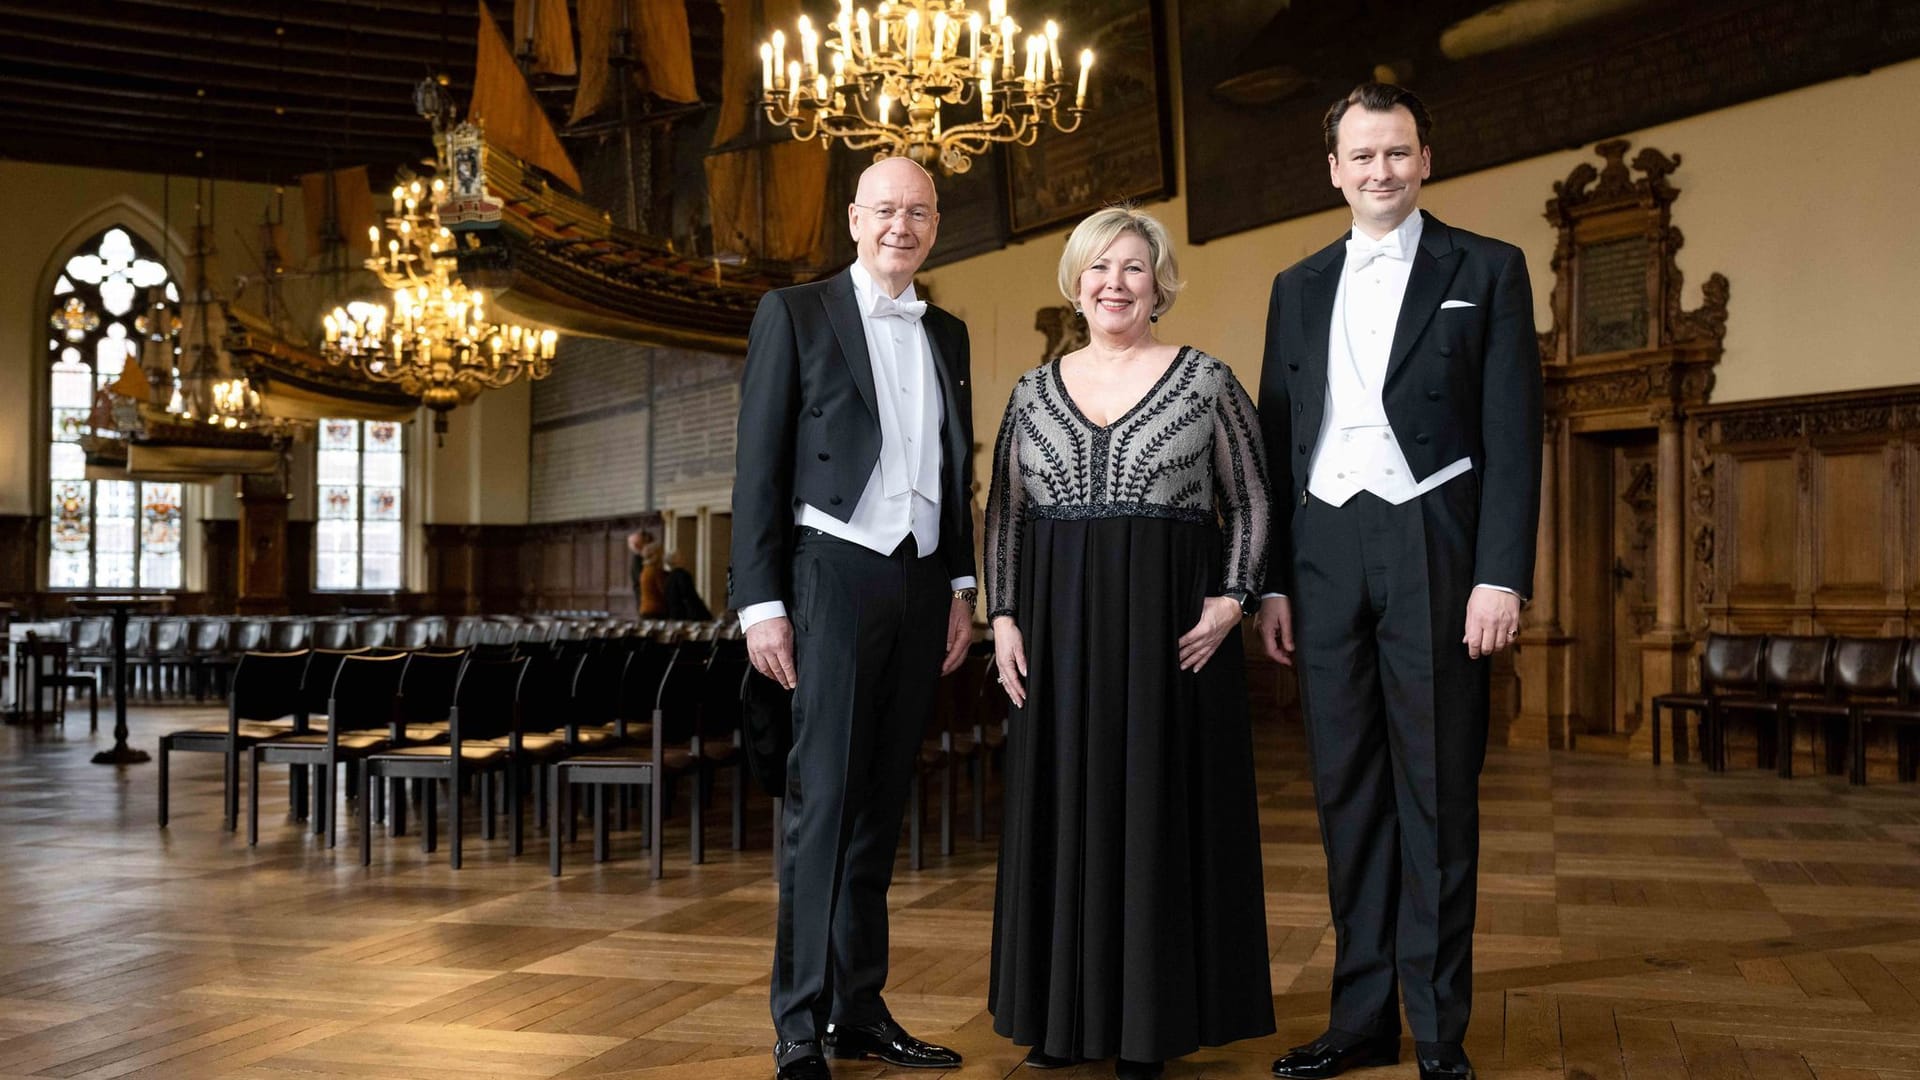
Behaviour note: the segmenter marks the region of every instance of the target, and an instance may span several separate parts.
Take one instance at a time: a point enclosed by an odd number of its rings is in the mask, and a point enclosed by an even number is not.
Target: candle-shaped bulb
[[[770,94],[774,88],[774,72],[772,47],[770,43],[763,42],[759,49],[763,72],[763,92]]]
[[[788,78],[789,102],[788,107],[790,111],[797,108],[800,91],[803,84],[801,63],[797,60],[788,62]]]
[[[817,101],[823,105],[828,101],[830,90],[828,78],[824,73],[816,76],[814,91]]]
[[[863,58],[870,59],[873,54],[871,31],[871,17],[866,7],[862,7],[858,10],[856,18],[858,29],[860,45],[860,51]]]
[[[845,85],[844,75],[847,56],[841,53],[837,53],[832,57],[833,81],[834,86]]]
[[[989,18],[993,23],[998,24],[1005,16],[1005,0],[990,0],[989,5]]]
[[[878,97],[877,103],[878,119],[879,123],[884,126],[888,123],[888,116],[892,102],[891,96],[882,92]]]
[[[379,232],[378,226],[369,226],[368,230],[370,245],[373,249],[378,250]]]
[[[930,43],[930,63],[938,64],[943,56],[950,19],[945,10],[935,13],[932,26],[932,37]]]
[[[918,48],[920,24],[919,11],[915,8],[908,11],[905,21],[906,25],[906,34],[903,58],[908,68],[912,69]]]
[[[1080,55],[1080,66],[1076,96],[1076,107],[1084,108],[1087,93],[1089,72],[1093,61],[1093,51],[1089,49],[1083,49]]]
[[[994,61],[990,53],[981,59],[981,64],[979,85],[982,104],[982,114],[983,120],[991,120],[993,116],[992,86]]]
[[[1001,66],[1004,78],[1010,78],[1014,62],[1015,44],[1015,36],[1017,32],[1017,26],[1011,17],[1003,15],[999,21],[1002,50]]]
[[[784,56],[784,51],[786,39],[783,31],[776,29],[773,33],[771,38],[773,57],[773,63],[776,79],[786,70],[786,62]]]
[[[968,21],[969,33],[969,48],[968,59],[977,65],[980,59],[979,54],[980,36],[983,23],[981,14],[977,11],[970,14]]]
[[[1049,61],[1051,66],[1051,80],[1057,82],[1063,78],[1063,69],[1058,45],[1059,29],[1057,22],[1049,19],[1045,24],[1045,31]]]

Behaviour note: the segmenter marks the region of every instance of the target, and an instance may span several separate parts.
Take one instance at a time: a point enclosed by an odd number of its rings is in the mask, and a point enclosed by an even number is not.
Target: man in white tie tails
[[[1488,659],[1512,643],[1532,577],[1539,493],[1541,380],[1528,275],[1519,249],[1442,223],[1416,207],[1420,187],[1431,171],[1428,112],[1415,96],[1399,87],[1370,82],[1332,106],[1324,124],[1330,175],[1353,209],[1351,233],[1277,276],[1271,293],[1259,405],[1276,497],[1261,632],[1268,655],[1298,669],[1337,945],[1328,1031],[1275,1062],[1275,1076],[1311,1080],[1399,1060],[1402,998],[1422,1079],[1474,1076],[1462,1044],[1469,1020],[1478,841],[1477,783],[1488,737]]]
[[[866,169],[847,214],[859,259],[841,275],[767,294],[750,328],[738,431],[730,589],[756,670],[792,692],[793,747],[788,760],[779,910],[771,992],[778,1080],[825,1080],[827,1058],[875,1058],[899,1067],[952,1068],[960,1055],[913,1038],[892,1019],[882,999],[889,950],[886,900],[911,776],[937,679],[958,666],[970,638],[975,579],[970,490],[972,449],[968,338],[964,323],[915,296],[912,279],[934,244],[939,217],[932,179],[917,163],[894,157]]]

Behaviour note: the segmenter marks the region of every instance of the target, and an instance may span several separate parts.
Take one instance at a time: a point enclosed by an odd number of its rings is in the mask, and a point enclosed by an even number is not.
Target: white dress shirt
[[[897,298],[889,298],[862,264],[855,262],[850,272],[870,356],[881,437],[880,456],[847,522],[804,502],[796,510],[795,522],[883,554],[890,554],[911,534],[921,557],[933,556],[939,544],[941,512],[941,422],[943,400],[927,336],[916,312],[924,311],[911,282]],[[784,602],[776,600],[750,605],[740,612],[741,628],[787,614]],[[970,575],[952,579],[954,589],[972,587],[976,580]],[[892,310],[876,315],[876,305]]]

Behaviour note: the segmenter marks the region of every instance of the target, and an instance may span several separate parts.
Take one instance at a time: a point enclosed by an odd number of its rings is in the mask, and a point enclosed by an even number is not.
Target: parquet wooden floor
[[[261,848],[218,829],[219,759],[202,753],[175,757],[173,827],[155,828],[155,765],[117,771],[87,762],[104,741],[70,725],[67,734],[9,727],[0,734],[0,1077],[141,1077],[702,1078],[770,1076],[766,978],[776,899],[768,868],[765,803],[755,800],[751,850],[732,854],[716,821],[705,867],[687,866],[684,822],[669,828],[667,879],[649,883],[635,836],[617,837],[617,861],[594,867],[584,842],[569,850],[569,874],[549,878],[543,841],[511,860],[503,842],[471,841],[464,871],[380,836],[371,871],[361,869],[348,827],[332,852],[284,819],[284,775],[266,781]],[[1920,1079],[1920,793],[1894,784],[1851,790],[1837,780],[1704,771],[1591,756],[1494,750],[1483,785],[1484,825],[1476,1009],[1468,1047],[1485,1077]],[[1332,952],[1319,841],[1296,728],[1270,723],[1258,735],[1277,1037],[1199,1054],[1169,1066],[1171,1079],[1264,1077],[1275,1053],[1322,1028]],[[955,1077],[1008,1077],[1022,1053],[994,1036],[984,1006],[994,847],[961,839],[956,856],[896,877],[890,1004],[906,1026],[967,1054]],[[133,744],[151,749],[158,733],[214,711],[150,708],[135,711]],[[839,1066],[841,1080],[889,1075],[876,1064]],[[1098,1063],[1050,1076],[1074,1080],[1112,1075]],[[1412,1077],[1411,1063],[1359,1077]]]

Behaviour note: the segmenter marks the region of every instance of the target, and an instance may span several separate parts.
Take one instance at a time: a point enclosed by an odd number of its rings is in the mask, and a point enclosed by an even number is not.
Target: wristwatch
[[[953,599],[962,600],[970,608],[977,606],[978,588],[969,586],[965,588],[952,590]]]
[[[1258,614],[1261,604],[1261,598],[1257,592],[1236,590],[1232,590],[1221,594],[1237,602],[1244,616],[1252,616]]]

